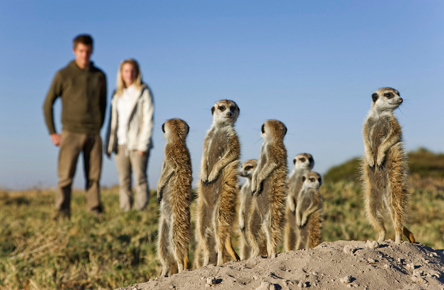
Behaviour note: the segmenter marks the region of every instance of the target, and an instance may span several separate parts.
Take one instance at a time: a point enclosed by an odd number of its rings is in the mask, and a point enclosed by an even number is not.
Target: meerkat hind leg
[[[367,209],[368,214],[370,221],[375,229],[378,231],[379,235],[378,242],[381,243],[385,240],[386,234],[386,230],[384,224],[384,220],[383,216],[380,212],[380,211],[384,206],[380,197],[374,188],[370,188],[372,189],[369,189],[371,194],[370,194],[366,203]]]
[[[229,235],[225,240],[225,248],[230,256],[236,261],[240,261],[240,259],[238,255],[235,251],[232,245],[231,238]]]

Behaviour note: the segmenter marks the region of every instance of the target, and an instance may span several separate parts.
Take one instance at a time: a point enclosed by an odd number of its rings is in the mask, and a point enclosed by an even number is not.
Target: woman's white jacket
[[[152,137],[151,139],[154,121],[154,107],[152,94],[148,86],[143,85],[138,93],[139,96],[134,101],[128,123],[127,134],[127,142],[126,147],[128,151],[134,150],[141,151],[146,151],[149,149],[153,148]],[[114,91],[111,103],[111,108],[110,119],[108,125],[105,145],[105,149],[108,154],[117,153],[118,144],[117,135],[118,118],[117,107],[117,103],[118,97]]]

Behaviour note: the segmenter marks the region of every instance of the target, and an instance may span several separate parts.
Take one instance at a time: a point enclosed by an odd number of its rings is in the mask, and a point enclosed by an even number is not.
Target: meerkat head
[[[241,168],[239,171],[239,175],[245,178],[247,178],[251,179],[254,171],[256,169],[257,165],[257,160],[253,159],[252,159],[243,163]]]
[[[313,169],[315,163],[313,158],[311,154],[306,153],[302,153],[295,156],[294,160],[293,158],[294,168],[296,170],[307,170],[309,171]]]
[[[391,112],[400,106],[403,101],[403,100],[400,96],[400,92],[392,88],[386,87],[387,88],[382,88],[377,90],[376,92],[372,94],[372,101],[373,99],[372,109],[376,110],[378,112],[382,112],[387,111]]]
[[[220,100],[214,104],[211,110],[213,117],[213,124],[232,125],[235,123],[240,113],[240,109],[239,108],[235,102],[230,100]]]
[[[182,140],[185,140],[189,132],[189,128],[188,124],[184,121],[180,119],[176,118],[174,118],[166,121],[162,126],[162,130],[164,133],[165,139],[169,140],[174,138],[178,138]]]
[[[318,189],[322,184],[322,179],[320,174],[316,172],[308,172],[302,176],[303,186],[303,188],[311,188]]]
[[[287,132],[287,129],[285,125],[281,122],[277,120],[268,120],[266,121],[265,121],[261,128],[261,137],[266,141],[279,140],[283,140],[283,139]]]

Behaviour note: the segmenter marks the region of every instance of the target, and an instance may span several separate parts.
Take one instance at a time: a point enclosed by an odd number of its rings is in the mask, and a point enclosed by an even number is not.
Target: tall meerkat
[[[251,181],[253,173],[257,166],[257,160],[252,159],[243,163],[241,168],[239,171],[239,175],[245,178],[245,183],[242,185],[239,196],[240,200],[239,213],[240,244],[240,256],[241,260],[245,260],[250,257],[251,249],[249,245],[247,234],[248,229],[248,224],[251,208],[252,201],[251,190]],[[257,231],[260,227],[259,223],[255,223],[253,231]]]
[[[180,273],[188,264],[188,247],[190,239],[190,209],[192,185],[192,171],[190,154],[186,144],[186,138],[189,131],[189,127],[186,122],[180,119],[169,119],[162,126],[166,142],[164,150],[165,154],[160,178],[157,185],[157,199],[160,206],[159,236],[158,243],[158,255],[162,265],[162,276],[167,276],[175,273],[177,269]]]
[[[402,143],[402,135],[401,128],[393,112],[403,101],[398,91],[392,88],[381,88],[371,95],[373,102],[369,113],[365,121],[363,128],[365,155],[363,159],[363,181],[367,214],[370,221],[379,234],[378,242],[385,241],[386,231],[384,224],[384,214],[387,210],[390,214],[393,222],[395,233],[395,242],[399,244],[402,240],[402,232],[408,238],[411,243],[415,242],[414,236],[404,225],[404,221],[408,202],[407,179],[407,166],[406,155]]]
[[[298,197],[302,187],[303,182],[302,178],[304,174],[310,172],[313,168],[315,163],[313,158],[311,154],[306,153],[302,153],[295,156],[293,160],[294,167],[290,175],[289,180],[289,190],[287,198],[286,215],[285,238],[284,242],[285,250],[288,252],[296,249],[296,243],[297,239],[298,227],[296,224],[296,209]]]
[[[257,210],[260,219],[261,229],[257,234],[249,232],[249,238],[252,249],[252,256],[257,256],[260,252],[259,240],[261,236],[265,236],[267,253],[267,257],[275,257],[277,252],[278,245],[281,240],[282,232],[285,221],[285,205],[288,188],[288,181],[287,176],[288,172],[287,163],[287,152],[283,140],[287,130],[286,126],[282,122],[275,120],[268,120],[262,125],[261,134],[263,141],[258,166],[253,174],[252,183],[252,195],[254,196],[255,204],[253,210]],[[255,223],[254,218],[250,216],[249,223],[251,225]]]
[[[203,152],[201,167],[201,181],[199,185],[199,192],[197,204],[197,216],[196,229],[199,240],[198,248],[202,251],[204,266],[208,265],[213,252],[216,247],[217,255],[217,266],[225,263],[226,251],[234,260],[238,261],[239,257],[233,248],[231,240],[232,229],[236,216],[236,210],[238,190],[238,170],[240,162],[240,144],[234,126],[240,112],[239,108],[235,102],[230,100],[222,100],[215,103],[211,110],[213,117],[213,122],[205,138]]]
[[[298,231],[296,249],[308,249],[313,248],[320,244],[322,236],[322,200],[319,189],[322,184],[322,179],[319,173],[313,172],[309,172],[304,174],[301,179],[303,183],[302,188],[298,196],[296,211],[296,225],[298,226],[297,231]]]

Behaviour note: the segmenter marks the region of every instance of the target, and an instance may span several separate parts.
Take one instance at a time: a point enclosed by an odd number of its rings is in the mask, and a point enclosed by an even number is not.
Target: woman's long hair
[[[136,89],[140,90],[144,84],[143,83],[142,79],[142,75],[140,71],[139,65],[137,61],[133,59],[127,59],[122,61],[119,67],[117,78],[116,94],[120,97],[123,93],[123,89],[126,88],[125,82],[123,81],[121,71],[122,73],[122,69],[125,64],[131,64],[135,68],[137,75],[137,76],[133,84],[134,85]]]

